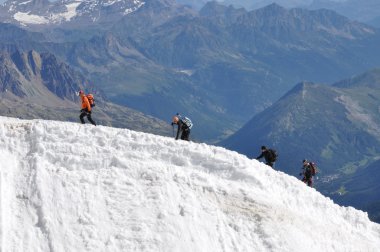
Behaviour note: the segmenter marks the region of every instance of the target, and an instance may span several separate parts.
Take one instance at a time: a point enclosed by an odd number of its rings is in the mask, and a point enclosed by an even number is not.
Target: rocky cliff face
[[[2,53],[0,53],[0,89],[2,93],[11,91],[10,92],[19,97],[23,97],[26,95],[23,89],[22,88],[22,83],[20,79],[22,75],[19,71],[16,70],[14,62],[12,60],[9,55]]]
[[[46,92],[50,91],[54,95],[62,99],[67,99],[71,101],[75,100],[74,95],[77,90],[85,87],[86,80],[72,69],[70,69],[67,65],[58,62],[54,55],[47,53],[43,53],[41,54],[35,51],[23,52],[17,50],[13,53],[1,52],[0,58],[1,62],[0,69],[0,85],[2,92],[10,92],[20,98],[27,97],[32,97],[37,94],[42,95],[48,95]]]

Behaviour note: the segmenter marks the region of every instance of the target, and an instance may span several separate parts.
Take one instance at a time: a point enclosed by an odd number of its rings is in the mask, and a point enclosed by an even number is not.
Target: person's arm
[[[299,175],[302,176],[304,176],[305,172],[305,168],[304,165],[301,169],[301,171]]]
[[[256,158],[257,160],[263,158],[264,154],[264,152],[262,152],[261,155],[260,155]]]

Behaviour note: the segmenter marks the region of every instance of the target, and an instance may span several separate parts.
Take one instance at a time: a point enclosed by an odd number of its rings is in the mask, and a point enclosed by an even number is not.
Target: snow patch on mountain
[[[77,15],[77,11],[76,10],[77,8],[80,4],[80,2],[74,2],[65,5],[66,9],[66,12],[59,13],[55,14],[52,14],[51,19],[54,22],[61,22],[62,20],[67,21],[71,20],[71,19]]]
[[[19,23],[23,25],[30,24],[45,24],[49,23],[49,19],[45,18],[45,17],[22,12],[18,12],[14,14],[14,19],[18,21]]]
[[[96,1],[82,0],[72,0],[41,3],[34,0],[21,2],[15,1],[10,1],[5,3],[4,6],[11,18],[23,25],[33,25],[37,24],[41,25],[52,24],[59,24],[63,22],[69,22],[78,17],[86,18],[87,17],[89,21],[95,22],[102,17],[107,19],[107,15],[121,15],[119,16],[127,15],[137,10],[145,4],[145,2],[138,0],[100,0]]]
[[[24,5],[32,2],[32,0],[28,0],[30,1],[27,1],[19,3],[19,5]]]

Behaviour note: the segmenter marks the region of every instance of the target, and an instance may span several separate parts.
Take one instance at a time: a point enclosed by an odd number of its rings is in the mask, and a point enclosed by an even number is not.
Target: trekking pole
[[[173,123],[172,125],[173,137],[175,137],[174,127]]]

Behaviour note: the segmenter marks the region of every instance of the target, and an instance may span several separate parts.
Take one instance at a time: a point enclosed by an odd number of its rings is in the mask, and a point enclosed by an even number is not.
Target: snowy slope
[[[380,225],[370,222],[366,213],[350,208],[340,207],[313,189],[307,187],[295,178],[274,170],[256,161],[225,149],[202,144],[190,143],[133,131],[106,127],[37,120],[29,121],[0,117],[0,195],[0,239],[1,251],[312,251],[380,251]]]
[[[123,16],[131,13],[137,10],[145,4],[145,2],[138,0],[61,0],[57,1],[39,0],[7,0],[3,7],[3,12],[7,13],[8,21],[15,22],[25,26],[32,25],[60,24],[65,22],[69,22],[79,18],[82,18],[78,21],[82,22],[86,20],[90,22],[96,22],[103,19],[112,18],[111,16]]]

